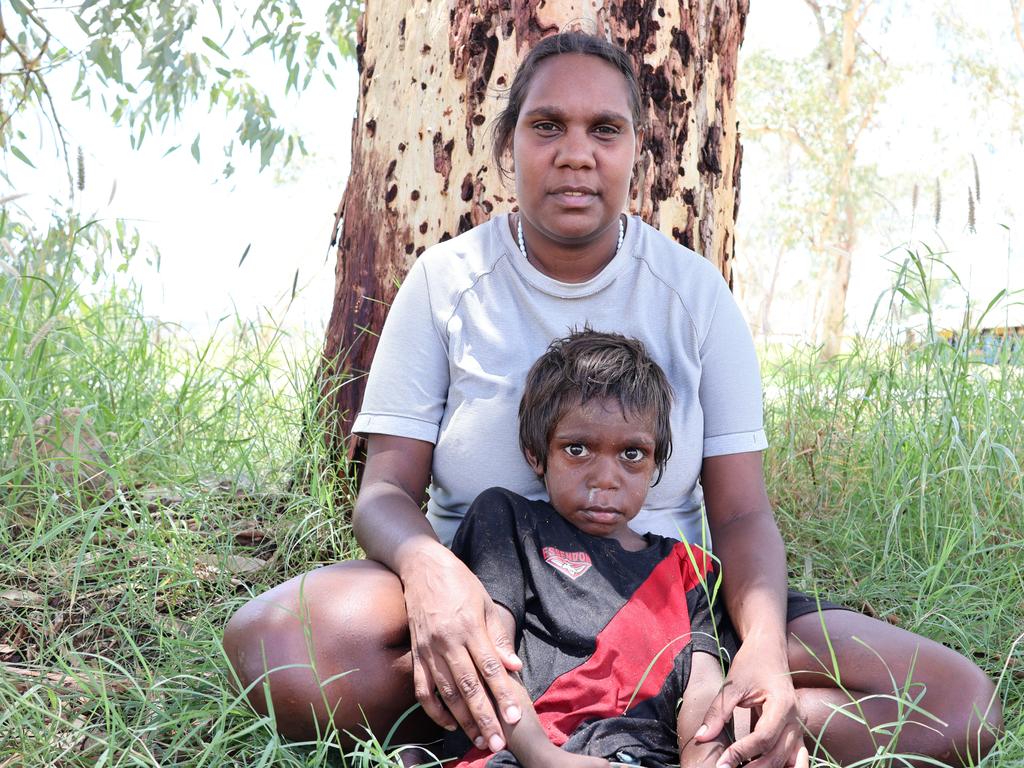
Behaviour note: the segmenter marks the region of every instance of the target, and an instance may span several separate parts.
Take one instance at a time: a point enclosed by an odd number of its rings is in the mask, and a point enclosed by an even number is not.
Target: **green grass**
[[[319,338],[290,339],[277,328],[230,319],[202,344],[141,314],[136,292],[111,288],[84,295],[81,265],[71,258],[81,236],[72,222],[39,237],[2,221],[14,275],[0,270],[0,664],[0,766],[231,766],[344,764],[331,738],[300,747],[279,740],[268,720],[254,715],[230,688],[220,644],[220,630],[238,605],[283,579],[357,552],[345,519],[352,489],[317,453],[301,448],[300,432],[317,405],[309,397]],[[1024,649],[1014,645],[1024,627],[1024,508],[1020,466],[1024,453],[1024,366],[981,366],[938,343],[913,346],[860,343],[850,354],[822,365],[811,351],[767,362],[770,490],[789,546],[792,581],[942,641],[974,658],[998,682],[1007,715],[1007,734],[988,766],[1024,765]],[[91,448],[59,466],[44,443],[37,419],[69,410],[61,429]],[[371,767],[395,763],[381,744],[370,743],[346,764]],[[308,489],[293,490],[288,481],[300,471],[311,479]]]

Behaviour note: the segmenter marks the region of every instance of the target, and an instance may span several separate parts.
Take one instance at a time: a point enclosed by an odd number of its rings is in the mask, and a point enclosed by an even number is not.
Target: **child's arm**
[[[693,738],[714,698],[721,693],[724,677],[720,660],[716,657],[701,651],[695,651],[691,658],[691,670],[678,715],[677,730],[680,747],[680,768],[703,767],[714,768],[715,762],[731,741],[724,731],[713,741],[697,744]]]
[[[519,675],[513,674],[513,687],[521,713],[520,720],[511,725],[502,720],[507,747],[525,768],[569,767],[576,768],[608,768],[609,762],[599,758],[577,755],[566,752],[552,743],[543,729],[533,705]],[[501,605],[496,605],[503,628],[509,637],[515,637],[515,623],[513,615]]]

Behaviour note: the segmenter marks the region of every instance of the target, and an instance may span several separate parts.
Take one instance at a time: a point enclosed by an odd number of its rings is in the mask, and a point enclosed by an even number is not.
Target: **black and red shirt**
[[[692,652],[701,651],[717,656],[734,645],[720,608],[713,599],[720,580],[713,559],[704,550],[648,533],[646,549],[627,552],[616,540],[588,535],[564,520],[548,502],[530,500],[496,487],[481,494],[472,505],[454,539],[452,550],[473,570],[494,600],[508,609],[516,620],[516,649],[524,664],[521,676],[550,740],[572,752],[610,758],[624,752],[643,765],[679,764],[675,728],[678,703],[687,684]],[[519,765],[508,750],[494,754],[470,748],[457,768],[512,766]]]

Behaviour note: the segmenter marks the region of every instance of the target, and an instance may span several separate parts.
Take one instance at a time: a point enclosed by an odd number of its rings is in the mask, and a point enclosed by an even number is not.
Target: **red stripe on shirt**
[[[712,567],[711,557],[702,550],[679,542],[670,555],[661,561],[598,635],[594,654],[579,666],[559,676],[534,703],[540,721],[552,743],[561,747],[575,729],[585,721],[621,716],[638,703],[659,694],[673,668],[675,658],[690,640],[690,624],[685,595],[691,589],[698,586]],[[483,768],[492,754],[475,748],[464,756],[456,768]]]

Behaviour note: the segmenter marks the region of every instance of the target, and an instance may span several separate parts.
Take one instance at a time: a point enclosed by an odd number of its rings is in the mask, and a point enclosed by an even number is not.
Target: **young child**
[[[543,478],[551,502],[530,500],[498,487],[484,492],[474,501],[455,538],[452,549],[473,570],[498,605],[504,625],[522,660],[521,721],[505,730],[507,749],[493,755],[478,748],[466,752],[449,739],[448,754],[464,754],[458,768],[512,766],[607,766],[609,761],[645,766],[712,765],[728,741],[695,744],[692,739],[723,680],[721,648],[736,646],[712,600],[719,575],[709,555],[696,547],[652,534],[641,536],[629,528],[672,450],[669,420],[671,389],[662,370],[649,358],[641,342],[618,335],[584,330],[554,342],[529,371],[519,411],[521,447],[530,466]]]

